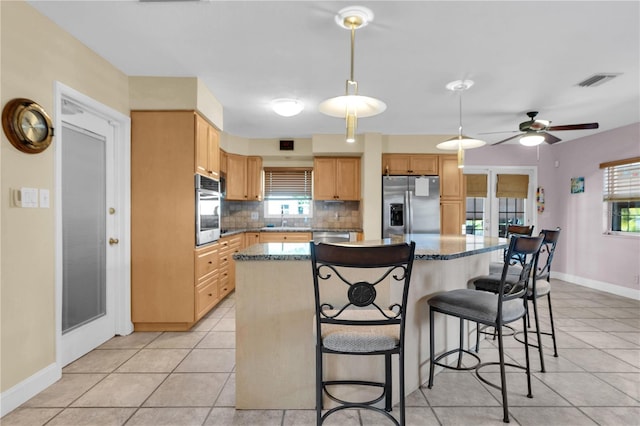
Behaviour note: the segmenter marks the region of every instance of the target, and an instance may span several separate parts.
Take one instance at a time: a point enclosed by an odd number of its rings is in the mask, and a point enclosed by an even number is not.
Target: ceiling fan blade
[[[596,129],[600,126],[599,125],[598,123],[587,123],[583,124],[565,125],[561,125],[551,126],[546,129],[552,131],[565,130],[575,130],[592,129]]]
[[[542,133],[541,133],[544,137],[546,142],[549,144],[553,144],[557,142],[561,141],[561,139],[554,136],[548,133],[544,132]]]
[[[491,145],[493,146],[507,142],[513,139],[517,138],[521,136],[520,132],[519,134],[515,135],[505,139]]]
[[[507,133],[519,133],[519,131],[499,131],[495,132],[488,132],[478,133],[478,135],[494,134]]]

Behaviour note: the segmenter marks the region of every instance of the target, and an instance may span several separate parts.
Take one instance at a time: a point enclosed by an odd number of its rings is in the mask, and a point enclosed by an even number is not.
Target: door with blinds
[[[537,182],[536,170],[532,168],[491,168],[475,169],[470,167],[465,169],[466,201],[466,233],[481,236],[493,236],[506,237],[508,225],[535,225],[534,202],[536,180]]]

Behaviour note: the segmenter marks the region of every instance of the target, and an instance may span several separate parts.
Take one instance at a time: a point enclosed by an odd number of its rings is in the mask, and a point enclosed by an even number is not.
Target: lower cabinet
[[[215,306],[219,299],[218,291],[219,271],[219,244],[217,242],[203,248],[195,250],[195,270],[196,274],[195,285],[195,322],[204,316],[211,308]]]
[[[219,254],[219,269],[218,290],[219,298],[222,299],[235,288],[235,260],[233,259],[233,255],[241,250],[244,244],[244,238],[243,234],[237,234],[232,236],[224,237],[219,240],[220,247]]]

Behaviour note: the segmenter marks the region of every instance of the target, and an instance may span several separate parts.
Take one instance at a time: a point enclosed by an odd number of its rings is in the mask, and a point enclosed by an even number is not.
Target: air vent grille
[[[583,87],[593,87],[601,85],[607,82],[621,74],[619,73],[600,73],[592,76],[578,83],[578,86]]]

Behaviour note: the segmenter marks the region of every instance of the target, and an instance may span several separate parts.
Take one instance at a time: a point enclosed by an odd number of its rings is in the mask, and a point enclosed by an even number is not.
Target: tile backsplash
[[[360,203],[356,201],[335,202],[313,201],[313,218],[286,218],[285,226],[296,227],[309,227],[321,229],[361,229],[363,224],[359,208]],[[281,226],[282,218],[264,218],[264,202],[240,201],[228,201],[224,200],[222,204],[222,212],[221,229],[241,229],[260,228],[270,225]]]

